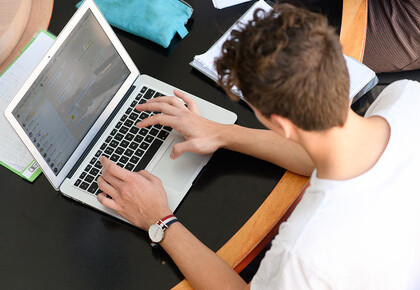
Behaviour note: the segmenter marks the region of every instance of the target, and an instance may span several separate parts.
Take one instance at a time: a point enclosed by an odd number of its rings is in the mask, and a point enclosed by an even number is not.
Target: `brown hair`
[[[298,8],[288,4],[278,4],[270,13],[266,13],[262,10],[257,10],[252,21],[245,25],[240,31],[236,30],[232,31],[230,38],[224,43],[221,56],[216,63],[219,76],[219,82],[231,98],[236,99],[231,88],[235,86],[240,89],[245,99],[266,117],[276,114],[287,118],[303,130],[325,130],[335,126],[343,126],[346,120],[349,106],[349,78],[339,39],[333,28],[329,26],[325,17],[302,8]]]

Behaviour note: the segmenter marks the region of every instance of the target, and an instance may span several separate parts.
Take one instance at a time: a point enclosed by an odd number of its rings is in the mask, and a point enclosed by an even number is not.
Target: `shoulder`
[[[418,111],[420,107],[420,83],[416,81],[406,80],[400,80],[395,82],[394,82],[386,87],[372,104],[367,111],[365,116],[368,117],[374,115],[380,115],[385,113],[389,111],[395,114],[400,114],[411,115],[409,114],[419,115]]]

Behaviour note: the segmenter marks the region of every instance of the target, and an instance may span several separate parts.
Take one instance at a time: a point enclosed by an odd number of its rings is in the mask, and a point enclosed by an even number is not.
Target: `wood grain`
[[[357,60],[362,61],[364,52],[365,43],[367,27],[368,0],[343,0],[343,11],[341,27],[340,34],[340,40],[342,44],[343,48],[343,53],[348,56],[351,56]]]

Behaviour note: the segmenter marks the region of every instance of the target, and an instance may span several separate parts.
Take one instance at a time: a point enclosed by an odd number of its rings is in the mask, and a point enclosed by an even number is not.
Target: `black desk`
[[[0,171],[1,188],[0,219],[0,289],[167,289],[177,284],[183,277],[169,257],[161,250],[152,250],[148,241],[147,233],[63,197],[53,189],[42,174],[32,185],[1,166]],[[246,221],[269,194],[283,174],[284,170],[265,162],[236,153],[220,150],[213,156],[205,170],[176,212],[179,219],[202,241],[214,251],[218,250]],[[214,83],[188,65],[194,55],[205,52],[242,13],[250,7],[251,3],[221,10],[214,9],[210,0],[188,0],[195,10],[189,25],[190,34],[184,39],[176,41],[168,50],[148,41],[117,30],[117,34],[142,73],[148,74],[233,111],[238,114],[238,124],[256,128],[261,126],[250,111],[242,104],[233,103]],[[57,35],[75,11],[74,5],[79,1],[66,1],[56,0],[49,30]]]

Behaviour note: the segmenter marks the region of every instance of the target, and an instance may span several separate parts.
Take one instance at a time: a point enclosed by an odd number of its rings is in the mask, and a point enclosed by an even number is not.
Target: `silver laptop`
[[[56,190],[60,190],[64,195],[123,220],[121,216],[100,204],[95,196],[100,193],[96,180],[101,173],[100,156],[106,156],[120,166],[132,171],[145,169],[159,177],[162,181],[168,196],[169,207],[174,211],[180,203],[204,165],[208,162],[210,155],[198,155],[187,152],[175,161],[169,158],[173,145],[184,140],[181,134],[170,128],[158,125],[148,128],[140,129],[134,126],[137,122],[153,113],[149,112],[139,112],[134,109],[135,105],[151,98],[173,94],[174,87],[146,75],[141,74],[107,22],[92,0],[86,0],[62,31],[51,48],[5,110],[5,116],[41,167],[44,173]],[[220,123],[233,124],[238,117],[233,113],[192,95],[202,116]]]

